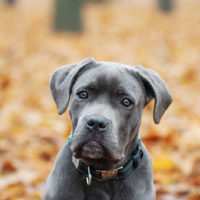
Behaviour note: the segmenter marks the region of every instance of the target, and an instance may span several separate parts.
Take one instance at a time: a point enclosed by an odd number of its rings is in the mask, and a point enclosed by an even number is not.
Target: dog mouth
[[[119,161],[119,160],[110,156],[108,151],[104,148],[104,146],[95,141],[89,141],[91,142],[87,142],[78,147],[74,149],[72,148],[73,153],[75,158],[82,160],[86,165],[95,167],[96,168],[102,170],[109,170],[113,168],[113,165],[117,164]]]
[[[85,137],[84,139],[75,137],[72,139],[71,150],[75,158],[78,159],[82,160],[85,164],[89,166],[93,166],[98,169],[108,170],[114,168],[112,167],[118,165],[119,161],[120,163],[123,155],[122,155],[119,151],[112,143],[107,140],[102,142],[102,138],[95,137],[95,139],[93,135],[93,137]]]
[[[73,152],[74,152],[74,156],[77,158],[88,159],[86,160],[95,159],[93,160],[103,159],[105,158],[105,154],[106,154],[105,150],[102,145],[101,145],[95,141],[92,141],[88,142],[84,144],[80,147],[78,149],[74,149]]]

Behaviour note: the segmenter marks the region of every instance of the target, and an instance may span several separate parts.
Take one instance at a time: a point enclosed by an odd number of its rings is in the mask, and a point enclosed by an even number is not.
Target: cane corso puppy
[[[51,77],[50,84],[51,92],[57,106],[59,115],[64,113],[69,103],[69,111],[72,123],[72,127],[71,136],[59,153],[56,160],[54,168],[48,178],[43,198],[43,200],[155,200],[155,194],[153,180],[152,163],[149,155],[139,136],[139,130],[143,109],[154,97],[155,101],[153,116],[155,124],[159,123],[162,116],[172,101],[171,95],[166,85],[160,76],[155,72],[149,69],[139,66],[132,67],[118,63],[110,62],[98,62],[92,58],[88,58],[83,61],[56,69]]]

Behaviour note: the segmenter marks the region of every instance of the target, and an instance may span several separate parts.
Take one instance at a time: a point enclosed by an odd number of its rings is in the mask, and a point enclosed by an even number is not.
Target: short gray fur
[[[47,180],[43,200],[155,200],[155,192],[153,182],[153,172],[151,159],[143,143],[142,145],[144,156],[140,165],[129,176],[122,180],[112,180],[101,182],[92,179],[92,184],[88,187],[84,176],[78,172],[72,162],[73,155],[87,164],[103,170],[109,170],[120,166],[124,164],[129,160],[131,153],[136,146],[143,108],[155,97],[154,115],[154,122],[159,123],[162,116],[172,101],[171,95],[166,85],[160,76],[155,72],[140,66],[132,67],[118,63],[108,62],[98,62],[93,58],[89,58],[77,63],[62,67],[55,70],[51,77],[50,85],[52,94],[57,106],[59,114],[64,113],[69,103],[69,111],[72,123],[72,142],[67,142],[61,150],[58,155],[53,169]],[[92,116],[102,116],[107,120],[108,126],[105,131],[93,132],[89,131],[86,125],[88,118]],[[125,97],[130,99],[132,103],[130,107],[125,107],[121,103]],[[85,90],[89,96],[85,99],[80,99],[79,92]]]

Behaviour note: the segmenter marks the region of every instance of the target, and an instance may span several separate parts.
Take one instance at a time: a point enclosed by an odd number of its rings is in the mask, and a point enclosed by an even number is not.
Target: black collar
[[[79,172],[85,176],[86,178],[87,185],[91,185],[92,179],[99,181],[118,180],[123,179],[129,175],[132,171],[138,167],[142,160],[143,156],[143,152],[142,148],[141,141],[139,138],[138,141],[137,145],[135,149],[131,155],[131,157],[126,164],[116,169],[111,170],[107,171],[99,170],[96,169],[92,166],[85,165],[81,160],[77,160],[77,159],[73,157],[73,162],[78,171]]]

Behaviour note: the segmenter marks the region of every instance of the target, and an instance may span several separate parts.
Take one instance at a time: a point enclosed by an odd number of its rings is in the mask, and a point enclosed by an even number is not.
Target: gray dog
[[[139,132],[143,108],[155,97],[155,102],[153,115],[155,123],[159,123],[161,118],[165,111],[172,102],[172,98],[168,89],[161,77],[155,72],[140,66],[132,67],[118,63],[108,62],[97,62],[92,58],[88,58],[80,62],[59,68],[52,74],[50,85],[52,94],[57,106],[59,114],[64,113],[69,103],[69,111],[72,123],[72,128],[71,137],[66,143],[59,153],[56,160],[55,165],[47,181],[43,200],[155,200],[155,194],[153,180],[152,163],[144,144],[140,141]]]

